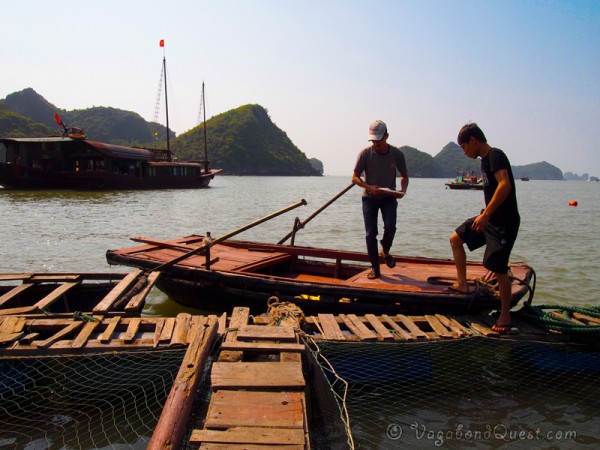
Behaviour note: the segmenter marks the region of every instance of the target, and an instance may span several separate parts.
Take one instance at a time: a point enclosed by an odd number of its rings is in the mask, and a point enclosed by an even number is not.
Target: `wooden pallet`
[[[274,446],[268,448],[306,449],[310,448],[307,424],[306,401],[304,390],[306,386],[302,368],[302,353],[305,349],[304,345],[299,343],[298,335],[292,327],[280,327],[265,325],[249,325],[249,308],[235,308],[223,341],[218,361],[213,364],[211,372],[211,384],[212,394],[203,429],[194,429],[189,442],[203,449],[263,448],[261,446]]]
[[[15,356],[35,356],[60,353],[65,351],[81,353],[126,350],[139,350],[171,347],[188,345],[193,339],[195,331],[206,318],[202,316],[194,316],[182,313],[173,318],[131,317],[105,317],[101,315],[82,316],[83,320],[65,319],[31,319],[15,316],[0,316],[0,357]],[[211,320],[217,320],[216,316],[207,316]]]
[[[360,316],[349,314],[334,315],[330,314],[320,314],[316,316],[310,316],[306,318],[307,333],[316,340],[340,341],[382,341],[386,342],[403,341],[409,342],[442,340],[466,338],[477,336],[502,337],[490,328],[495,320],[489,316],[447,316],[439,314],[419,316],[393,315],[384,315],[378,316],[371,314]],[[548,336],[548,332],[524,321],[514,316],[511,329],[507,336],[528,339],[542,336]]]

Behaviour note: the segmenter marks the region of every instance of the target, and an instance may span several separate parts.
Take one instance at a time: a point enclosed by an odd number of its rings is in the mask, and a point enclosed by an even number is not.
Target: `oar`
[[[300,206],[306,205],[308,203],[303,199],[283,209],[282,209],[241,227],[215,239],[210,242],[204,243],[199,247],[173,259],[151,270],[156,271],[164,270],[177,263],[194,255],[199,253],[208,247],[221,242],[246,230],[287,212]]]
[[[337,194],[330,200],[322,206],[310,216],[305,220],[294,226],[293,230],[277,243],[279,245],[283,244],[287,240],[298,230],[304,228],[304,226],[320,213],[353,187],[355,183],[351,183],[350,185],[345,188]]]

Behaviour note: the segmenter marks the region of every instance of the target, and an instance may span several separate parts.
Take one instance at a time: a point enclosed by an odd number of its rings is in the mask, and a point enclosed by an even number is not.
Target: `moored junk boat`
[[[145,245],[106,252],[109,264],[120,264],[147,270],[159,269],[162,274],[156,286],[177,302],[200,309],[229,311],[235,306],[249,306],[254,314],[266,311],[269,296],[277,296],[280,301],[289,301],[299,306],[307,314],[322,313],[472,313],[500,308],[500,301],[494,291],[494,283],[481,263],[469,262],[467,268],[471,281],[471,292],[465,295],[449,288],[457,274],[453,260],[419,257],[394,257],[397,266],[390,268],[382,263],[380,279],[367,279],[370,268],[367,253],[329,249],[244,241],[224,240],[217,243],[208,243],[205,236],[193,235],[167,241],[143,238],[131,238]],[[524,263],[512,263],[512,306],[525,297],[531,302],[535,286],[535,275],[533,269]]]
[[[70,137],[68,134],[60,137],[32,138],[8,138],[0,139],[0,185],[10,189],[89,189],[100,190],[123,189],[145,190],[150,189],[174,189],[205,188],[220,170],[211,169],[202,162],[190,162],[176,161],[172,152],[165,149],[151,149],[122,146],[98,142],[76,137]]]

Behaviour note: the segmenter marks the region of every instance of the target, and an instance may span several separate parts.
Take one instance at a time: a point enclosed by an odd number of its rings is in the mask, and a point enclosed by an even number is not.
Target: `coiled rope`
[[[522,308],[515,313],[524,319],[533,323],[540,327],[550,331],[573,335],[584,335],[588,337],[596,335],[600,335],[600,308],[596,307],[588,307],[588,308],[564,305],[539,305],[533,306],[527,303]],[[580,320],[583,318],[588,319],[589,323],[585,323]],[[575,313],[581,315],[576,318]]]

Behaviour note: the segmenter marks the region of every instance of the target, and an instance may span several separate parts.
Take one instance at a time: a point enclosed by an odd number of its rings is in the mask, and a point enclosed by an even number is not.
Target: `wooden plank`
[[[211,386],[213,390],[222,389],[255,388],[284,388],[288,389],[301,388],[305,387],[305,382],[302,371],[302,364],[294,362],[215,362],[212,367],[211,374]]]
[[[346,339],[339,326],[335,318],[332,314],[318,314],[318,318],[322,328],[325,339],[330,340],[344,340]]]
[[[165,323],[161,332],[159,341],[162,342],[170,342],[173,332],[175,325],[175,318],[171,317],[170,318],[166,318]]]
[[[39,348],[46,348],[73,332],[82,326],[83,322],[78,321],[76,322],[71,322],[71,324],[63,328],[58,332],[43,341],[36,341],[32,342],[32,345]]]
[[[124,343],[129,343],[134,341],[140,325],[141,319],[139,318],[132,318],[129,322],[127,329],[122,339]]]
[[[193,315],[191,317],[188,332],[186,339],[188,343],[193,341],[197,332],[203,332],[206,325],[210,317],[205,316]],[[216,321],[216,317],[212,316],[214,321]]]
[[[371,330],[367,327],[365,325],[355,314],[348,314],[347,317],[352,323],[355,327],[361,340],[377,340],[377,335]]]
[[[191,318],[191,315],[187,313],[179,313],[175,320],[175,328],[173,334],[170,345],[187,345],[187,337],[189,330]]]
[[[595,317],[580,313],[576,312],[573,312],[573,317],[576,319],[583,321],[590,322],[587,324],[595,325],[599,325],[600,323],[600,318]]]
[[[229,327],[227,331],[227,335],[225,341],[229,342],[233,341],[237,339],[237,332],[239,328],[248,324],[249,316],[249,308],[245,307],[235,307],[232,312]]]
[[[431,327],[437,335],[443,338],[453,338],[454,336],[440,321],[436,316],[429,315],[425,315],[425,318]]]
[[[94,330],[100,325],[101,321],[91,321],[84,324],[83,328],[78,335],[74,340],[72,344],[72,348],[81,348],[86,344]]]
[[[92,311],[96,314],[100,314],[105,312],[109,310],[117,299],[121,295],[137,280],[138,276],[142,273],[142,269],[136,269],[125,276],[96,306]]]
[[[367,321],[371,324],[377,334],[378,340],[385,340],[387,339],[390,340],[395,338],[392,334],[374,314],[366,314],[365,317]]]
[[[296,341],[296,334],[293,327],[289,326],[247,325],[239,327],[237,334],[237,340],[266,340],[289,341]]]
[[[154,286],[160,276],[161,272],[153,271],[148,275],[145,286],[139,293],[132,297],[123,310],[130,312],[134,311],[138,311],[145,300],[147,295]]]
[[[204,442],[231,444],[251,444],[274,445],[304,445],[305,441],[305,435],[303,430],[298,428],[275,428],[253,427],[235,427],[224,430],[193,430],[191,435],[190,442],[197,444]]]
[[[491,329],[490,327],[485,324],[478,317],[466,316],[464,317],[468,322],[470,327],[472,328],[480,334],[487,336],[498,336],[499,334]]]
[[[165,319],[163,318],[159,318],[156,323],[154,334],[154,343],[153,347],[157,347],[159,345],[161,333],[163,328],[165,324]]]
[[[2,322],[0,324],[0,334],[5,334],[19,333],[23,331],[26,325],[27,319],[22,317],[16,317],[8,316],[3,318]]]
[[[393,336],[395,340],[412,340],[417,339],[410,333],[408,333],[403,329],[389,316],[384,314],[382,315],[382,319],[391,326],[394,331]]]
[[[269,445],[267,446],[263,444],[234,444],[228,443],[224,444],[216,443],[204,443],[200,445],[199,450],[307,450],[308,446],[304,445]]]
[[[210,403],[205,422],[205,429],[223,429],[241,426],[279,428],[295,428],[304,429],[304,410],[305,400],[303,392],[276,392],[242,391],[219,390],[212,394]]]
[[[238,341],[236,342],[226,342],[221,345],[221,350],[244,351],[253,351],[276,352],[280,351],[291,352],[302,352],[306,349],[304,344],[290,343],[255,342],[244,342]]]
[[[2,307],[11,300],[16,297],[25,292],[35,285],[34,283],[23,283],[13,288],[0,297],[0,307]]]
[[[121,319],[119,316],[115,316],[109,320],[108,324],[104,332],[99,336],[98,340],[103,343],[109,342],[111,340],[111,336],[114,331],[118,325]]]
[[[80,281],[76,281],[72,282],[68,282],[61,285],[41,300],[34,305],[41,310],[49,306],[59,299],[64,295],[70,290],[76,286],[80,284]]]
[[[33,273],[1,273],[0,276],[0,281],[9,281],[22,280],[26,280],[30,279],[33,275]]]
[[[424,332],[408,317],[401,314],[395,315],[399,321],[401,321],[404,326],[410,331],[412,335],[418,338],[425,338],[429,339],[430,337]]]

